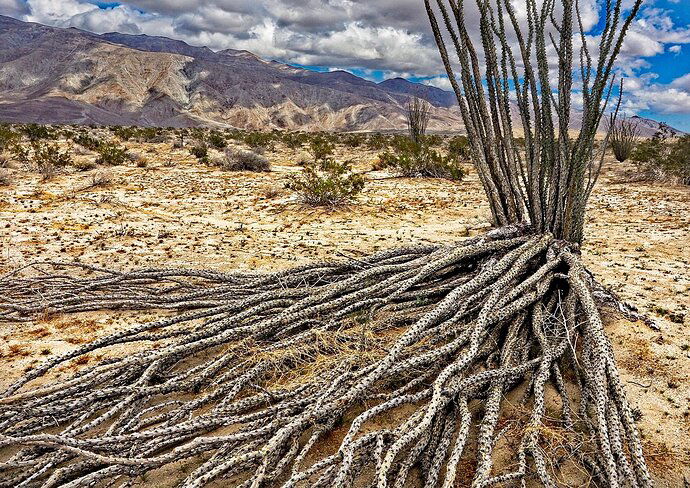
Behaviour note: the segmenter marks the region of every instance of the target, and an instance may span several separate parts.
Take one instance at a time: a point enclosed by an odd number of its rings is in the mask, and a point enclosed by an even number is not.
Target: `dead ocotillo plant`
[[[611,147],[616,160],[620,162],[624,162],[629,159],[634,149],[639,136],[639,130],[637,122],[628,118],[618,119],[612,113],[606,123],[606,128],[608,136],[608,141]]]
[[[406,114],[408,130],[411,140],[416,144],[422,144],[426,133],[430,117],[431,107],[427,101],[417,97],[413,97],[408,103]]]
[[[497,230],[459,242],[439,245],[415,244],[336,262],[317,262],[274,273],[228,273],[174,269],[146,269],[125,273],[79,264],[45,264],[38,274],[27,269],[0,280],[0,319],[21,320],[47,312],[62,314],[101,309],[164,309],[178,313],[100,338],[33,368],[1,395],[0,441],[14,456],[0,467],[0,479],[5,485],[40,484],[86,486],[126,483],[160,468],[182,462],[199,463],[181,482],[185,488],[197,488],[221,479],[242,486],[400,487],[416,482],[426,487],[453,487],[469,476],[473,487],[534,483],[555,487],[552,473],[563,462],[542,449],[547,403],[560,405],[559,428],[570,474],[610,488],[652,486],[635,423],[597,307],[597,299],[610,298],[585,269],[580,254],[586,203],[597,177],[601,161],[594,158],[594,138],[610,93],[613,64],[641,1],[624,13],[622,0],[607,0],[600,35],[589,37],[582,29],[578,2],[526,0],[525,19],[519,18],[510,0],[477,0],[480,41],[475,41],[465,20],[469,2],[425,0],[432,29],[467,127],[471,156],[484,186]],[[575,57],[582,60],[583,128],[575,138],[568,133]],[[517,411],[503,408],[509,395],[523,398],[527,416],[511,443],[502,442],[501,420]],[[127,352],[90,364],[87,370],[63,377],[45,376],[71,361],[121,347]],[[524,150],[513,137],[509,93],[514,87],[525,136]],[[298,370],[312,371],[304,377],[276,382],[275,377]],[[459,59],[459,81],[445,41],[452,42]],[[511,464],[495,467],[497,445]],[[587,45],[593,37],[599,44],[595,61]],[[333,451],[318,444],[325,438],[340,445]],[[581,36],[580,56],[574,54],[573,35]],[[549,49],[558,57],[557,67],[549,65]],[[552,73],[557,73],[556,94],[550,89]]]

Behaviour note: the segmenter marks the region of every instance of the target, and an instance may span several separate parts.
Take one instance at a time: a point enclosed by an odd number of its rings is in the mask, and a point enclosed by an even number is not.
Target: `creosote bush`
[[[352,168],[350,162],[338,162],[331,158],[323,158],[306,165],[301,173],[290,177],[285,187],[297,193],[304,203],[314,206],[339,206],[352,201],[363,189],[365,181],[363,176],[352,172]]]
[[[125,164],[126,162],[130,160],[130,156],[126,149],[112,142],[102,142],[97,149],[98,156],[96,160],[97,164],[113,166],[117,166]]]
[[[638,142],[631,154],[630,159],[636,164],[638,173],[632,179],[638,179],[656,181],[671,181],[686,185],[690,184],[690,134],[669,140],[660,133],[654,137]]]
[[[224,156],[215,162],[221,169],[229,171],[241,171],[264,172],[270,171],[270,164],[267,158],[257,153],[232,147],[228,147],[224,152]]]
[[[217,149],[223,149],[227,147],[227,141],[223,134],[215,130],[210,132],[207,138],[207,143]]]
[[[43,142],[36,140],[31,143],[31,163],[34,167],[42,176],[45,181],[53,177],[63,170],[67,166],[71,164],[72,160],[69,151],[61,151],[58,145],[54,143]]]
[[[204,141],[199,141],[192,146],[188,151],[201,162],[208,162],[209,150],[208,146]]]
[[[380,154],[377,168],[390,170],[402,176],[409,177],[422,177],[445,178],[458,181],[464,178],[465,172],[453,156],[445,156],[428,146],[424,141],[417,143],[407,137],[398,137],[392,145],[392,150]]]

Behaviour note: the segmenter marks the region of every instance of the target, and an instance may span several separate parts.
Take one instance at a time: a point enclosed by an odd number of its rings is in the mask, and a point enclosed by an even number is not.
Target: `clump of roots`
[[[634,420],[591,291],[591,285],[575,248],[548,235],[531,235],[525,227],[513,226],[451,246],[417,246],[383,252],[343,263],[319,263],[273,274],[232,274],[156,269],[120,273],[83,266],[43,265],[0,277],[0,321],[26,320],[41,313],[69,313],[107,309],[172,309],[179,313],[107,336],[47,362],[27,374],[0,397],[0,486],[127,486],[135,479],[168,465],[196,462],[180,479],[181,487],[199,487],[220,479],[229,486],[306,486],[451,487],[461,483],[478,487],[535,484],[557,486],[560,467],[567,460],[601,486],[651,486]],[[83,355],[113,351],[126,345],[136,352],[116,355],[62,380],[49,375],[62,365]],[[560,411],[554,420],[546,401],[551,393]],[[497,450],[510,452],[510,463],[499,464]],[[519,424],[509,416],[523,411]]]

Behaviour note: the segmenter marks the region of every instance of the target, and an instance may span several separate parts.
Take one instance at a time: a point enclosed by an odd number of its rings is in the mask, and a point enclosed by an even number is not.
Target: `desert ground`
[[[306,207],[284,186],[287,176],[301,169],[295,162],[299,152],[279,146],[266,154],[273,167],[269,173],[227,172],[201,164],[187,150],[167,144],[126,143],[128,149],[146,158],[145,168],[133,163],[83,172],[69,171],[48,181],[20,168],[11,169],[13,183],[0,189],[0,275],[36,261],[77,261],[119,270],[147,267],[202,268],[216,270],[276,270],[315,260],[355,258],[377,250],[419,242],[446,243],[481,233],[490,227],[489,212],[476,173],[468,166],[468,176],[462,182],[425,178],[401,178],[384,171],[371,171],[378,152],[338,146],[336,158],[353,160],[357,171],[366,172],[367,182],[363,192],[352,205],[335,209]],[[590,205],[583,255],[589,268],[603,284],[653,319],[655,325],[628,321],[608,309],[603,313],[630,402],[642,414],[639,423],[648,462],[658,487],[690,486],[690,188],[657,183],[631,182],[626,176],[633,167],[607,159]],[[155,315],[151,313],[104,312],[45,318],[21,323],[0,323],[0,390],[12,382],[27,368],[55,354]],[[112,178],[108,185],[91,187],[95,175],[108,173]],[[85,152],[74,159],[94,158]]]

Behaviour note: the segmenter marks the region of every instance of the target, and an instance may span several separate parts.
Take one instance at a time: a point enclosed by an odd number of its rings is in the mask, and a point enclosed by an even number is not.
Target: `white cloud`
[[[20,16],[25,15],[29,12],[27,5],[21,0],[0,0],[0,15],[4,15],[16,17]]]
[[[680,45],[674,45],[670,47],[669,48],[669,52],[676,54],[680,54],[682,51],[682,46]]]

